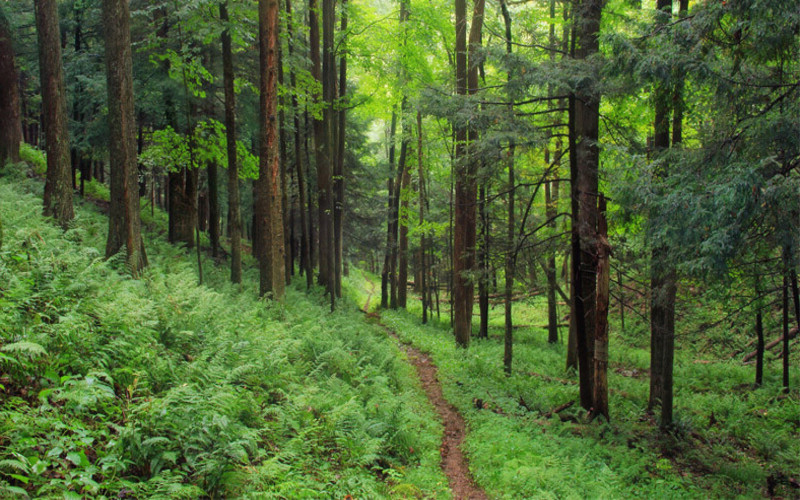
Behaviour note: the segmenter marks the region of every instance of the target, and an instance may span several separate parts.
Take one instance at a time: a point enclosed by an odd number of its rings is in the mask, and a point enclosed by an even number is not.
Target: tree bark
[[[388,198],[387,211],[387,228],[386,247],[381,279],[381,308],[385,309],[389,307],[390,303],[391,288],[395,286],[395,281],[392,276],[392,255],[395,244],[394,233],[394,220],[395,193],[394,184],[395,144],[396,125],[397,119],[395,111],[393,109],[389,133],[389,148],[388,152],[389,168],[389,173],[387,181]]]
[[[285,293],[285,274],[282,199],[282,190],[280,174],[277,117],[278,14],[279,10],[278,0],[259,0],[260,114],[260,148],[259,162],[260,196],[264,211],[263,216],[258,221],[263,254],[260,260],[260,295],[270,293],[275,300],[282,301]]]
[[[42,97],[42,112],[45,131],[47,166],[44,195],[44,214],[55,218],[64,229],[74,217],[69,141],[66,104],[66,95],[62,64],[61,37],[56,0],[34,0],[35,13],[39,45],[39,62]]]
[[[425,208],[425,182],[423,162],[423,138],[422,117],[421,112],[417,111],[417,117],[418,181],[419,207],[420,244],[419,261],[420,270],[419,274],[420,278],[419,291],[422,297],[422,324],[426,324],[428,320],[428,309],[430,301],[428,296],[426,283],[428,270],[426,266],[426,245],[424,212]]]
[[[593,368],[592,346],[594,342],[596,299],[596,231],[598,218],[597,205],[599,154],[598,138],[599,134],[599,116],[600,98],[593,90],[581,89],[571,97],[571,109],[573,130],[571,136],[571,165],[574,169],[572,177],[573,217],[573,275],[576,302],[575,307],[581,406],[588,410],[592,408]],[[586,60],[599,51],[599,31],[603,0],[582,0],[576,6],[575,17],[575,59]]]
[[[411,180],[408,166],[407,151],[407,139],[404,139],[403,149],[401,148],[401,182],[399,191],[400,205],[397,224],[399,228],[398,245],[398,267],[397,290],[397,307],[406,309],[407,301],[408,263],[408,219],[407,217],[409,204],[407,197],[403,196],[403,192],[408,189]],[[405,153],[402,152],[405,148]]]
[[[608,322],[610,267],[609,261],[610,257],[610,249],[608,241],[608,231],[606,217],[606,199],[600,194],[598,204],[598,237],[597,246],[598,256],[596,305],[596,326],[594,346],[593,403],[593,415],[603,415],[607,421],[610,420],[609,411],[607,372],[608,360]]]
[[[488,177],[481,180],[479,191],[479,205],[481,224],[481,240],[479,256],[479,286],[478,297],[480,320],[478,334],[478,338],[488,338],[489,306],[489,251],[490,237],[489,233],[490,229],[489,224],[487,196],[488,182]]]
[[[300,254],[300,267],[305,272],[307,288],[310,289],[313,284],[313,265],[310,252],[311,239],[309,225],[306,214],[306,202],[307,198],[305,174],[302,155],[303,136],[301,130],[301,115],[297,97],[297,87],[296,74],[293,66],[290,66],[290,83],[293,90],[292,95],[292,103],[294,114],[294,140],[295,172],[297,177],[301,231]],[[289,19],[287,23],[288,35],[288,51],[291,58],[294,49],[292,22],[292,9],[291,0],[286,0],[286,10]]]
[[[762,312],[760,306],[757,311],[756,318],[757,350],[756,348],[756,370],[755,385],[758,387],[762,385],[763,377],[763,367],[764,345],[764,341],[762,317]]]
[[[663,430],[672,424],[673,416],[673,370],[675,315],[675,304],[677,288],[675,268],[670,263],[668,246],[657,244],[652,251],[651,280],[651,378],[648,408],[652,409],[658,405],[661,409],[660,426]],[[657,84],[655,95],[655,115],[654,148],[657,154],[664,152],[670,145],[670,126],[669,121],[670,101],[679,101],[680,95],[670,95],[667,81]],[[672,11],[672,0],[657,0],[658,17],[657,24],[662,26],[668,22]],[[682,123],[681,106],[676,104],[673,131],[673,142],[676,146],[682,141],[681,132]],[[668,175],[668,168],[664,162],[659,173],[665,179]]]
[[[454,313],[454,331],[457,344],[461,347],[468,347],[470,341],[474,295],[474,284],[472,275],[475,270],[476,214],[477,185],[476,178],[476,161],[468,157],[470,134],[467,125],[459,124],[456,128],[455,214],[453,256],[453,295],[451,303]],[[484,0],[475,0],[469,39],[469,52],[467,52],[466,21],[466,5],[464,0],[456,0],[456,93],[463,96],[475,93],[478,87],[478,65],[476,59],[480,44],[480,37],[483,22]]]
[[[236,110],[234,86],[234,75],[232,57],[232,47],[228,13],[226,1],[220,4],[220,19],[227,26],[222,35],[223,67],[223,81],[225,100],[225,121],[227,145],[228,183],[229,227],[231,258],[231,282],[240,284],[242,277],[242,261],[241,248],[242,226],[240,207],[239,176],[236,143]]]
[[[7,161],[14,162],[20,162],[19,150],[22,137],[20,98],[18,83],[19,77],[16,65],[12,41],[12,35],[6,22],[0,19],[0,115],[3,119],[0,123],[0,169]]]
[[[337,152],[334,170],[334,221],[335,275],[335,288],[337,297],[342,297],[343,247],[343,219],[345,203],[345,175],[344,171],[346,138],[346,109],[345,102],[347,87],[347,64],[346,49],[340,46],[339,83],[338,87],[340,100],[339,104],[340,108],[337,112],[338,123],[337,128]],[[341,33],[346,35],[348,21],[346,0],[342,0],[341,7]]]
[[[146,263],[141,231],[135,122],[129,9],[127,0],[102,0],[109,117],[109,147],[111,170],[109,229],[106,247],[106,258],[117,253],[125,245],[128,267],[133,276],[137,276]]]

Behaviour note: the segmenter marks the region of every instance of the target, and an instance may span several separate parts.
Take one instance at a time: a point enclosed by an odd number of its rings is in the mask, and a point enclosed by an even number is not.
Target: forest
[[[788,0],[1,0],[0,5],[0,498],[499,498],[800,498],[800,60],[800,2]]]

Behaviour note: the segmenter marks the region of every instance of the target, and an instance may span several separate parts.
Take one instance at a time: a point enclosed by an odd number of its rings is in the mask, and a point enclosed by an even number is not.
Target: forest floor
[[[376,284],[365,275],[369,288],[368,293],[363,310],[369,318],[376,320],[385,330],[389,336],[396,340],[399,346],[405,353],[409,361],[415,368],[421,384],[430,402],[440,417],[444,430],[440,452],[442,461],[441,466],[443,471],[447,477],[454,498],[458,499],[481,500],[488,498],[486,494],[475,482],[470,472],[467,460],[461,448],[466,434],[466,425],[463,417],[454,406],[445,399],[442,392],[442,388],[437,376],[438,369],[432,361],[429,355],[401,340],[396,333],[380,321],[380,312],[369,312],[371,301],[376,291]]]

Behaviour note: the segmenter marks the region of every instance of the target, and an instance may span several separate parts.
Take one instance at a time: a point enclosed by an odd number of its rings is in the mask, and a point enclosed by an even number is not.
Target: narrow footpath
[[[428,355],[408,344],[402,342],[395,332],[382,323],[378,312],[369,313],[370,302],[376,290],[375,283],[367,279],[370,289],[363,311],[371,317],[375,318],[388,334],[396,340],[399,346],[407,355],[409,362],[415,367],[422,386],[426,393],[429,400],[436,410],[444,426],[443,440],[440,449],[442,462],[441,466],[448,479],[454,499],[482,500],[488,498],[486,494],[475,482],[470,473],[467,460],[460,448],[466,434],[466,424],[459,412],[443,397],[441,385],[437,377],[437,368]]]

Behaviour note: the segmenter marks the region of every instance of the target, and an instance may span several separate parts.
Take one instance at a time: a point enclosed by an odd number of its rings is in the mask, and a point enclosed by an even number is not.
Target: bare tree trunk
[[[419,225],[421,229],[420,233],[420,270],[419,274],[420,278],[419,289],[422,299],[422,323],[426,324],[428,320],[428,308],[430,303],[426,283],[428,270],[426,266],[426,245],[424,212],[425,208],[425,182],[423,162],[423,139],[422,116],[418,110],[417,115],[418,182],[419,206]]]
[[[44,194],[44,214],[55,218],[64,229],[74,217],[68,130],[66,104],[66,95],[62,63],[61,38],[56,0],[34,0],[35,13],[39,45],[39,62],[42,97],[42,108],[45,133],[47,160],[47,169]]]
[[[455,220],[454,229],[453,262],[453,294],[451,305],[454,311],[454,331],[457,344],[462,347],[468,347],[470,341],[474,295],[474,284],[470,274],[474,271],[475,263],[477,185],[476,180],[476,160],[468,158],[470,132],[466,126],[460,125],[456,129]],[[476,59],[479,48],[483,21],[484,0],[475,0],[469,39],[469,53],[467,53],[466,24],[466,6],[464,0],[456,0],[456,90],[459,95],[474,94],[478,87],[478,65]],[[469,55],[469,68],[467,61]]]
[[[265,217],[258,220],[263,244],[263,256],[260,262],[260,295],[271,293],[275,300],[283,300],[285,292],[285,275],[282,198],[282,190],[280,173],[278,135],[276,115],[277,111],[278,21],[279,0],[259,0],[260,92],[260,147],[259,176],[262,189],[260,193],[265,211]]]
[[[0,170],[7,161],[20,162],[19,150],[22,139],[22,133],[20,103],[20,97],[18,83],[19,78],[16,65],[12,42],[12,37],[8,25],[4,20],[0,20],[0,116],[4,117],[0,123]]]
[[[397,307],[405,309],[407,304],[408,259],[408,221],[407,217],[400,217],[400,214],[407,214],[409,205],[407,197],[402,196],[402,192],[407,189],[410,183],[410,173],[407,164],[407,152],[402,152],[407,149],[407,139],[404,139],[404,143],[401,149],[401,183],[399,192],[400,196],[400,207],[397,224],[399,228],[398,245],[398,260]]]
[[[106,247],[106,258],[117,253],[125,245],[129,270],[135,278],[146,264],[146,258],[141,233],[136,146],[136,128],[134,116],[134,104],[130,31],[130,14],[127,0],[103,0],[103,17],[109,117],[109,148],[111,168],[111,183],[108,237]]]
[[[598,239],[597,246],[598,256],[596,304],[596,326],[594,346],[593,405],[593,416],[602,415],[610,421],[609,410],[607,370],[608,362],[608,311],[609,307],[610,255],[610,249],[608,241],[608,231],[606,217],[606,199],[600,194],[598,204]]]
[[[335,290],[338,297],[342,297],[343,247],[343,220],[345,201],[344,167],[346,140],[346,109],[344,101],[346,97],[347,81],[347,67],[346,48],[339,47],[341,52],[339,70],[339,92],[341,109],[337,112],[338,123],[337,130],[337,154],[334,170],[334,194],[335,198],[334,213],[335,280]],[[348,21],[346,0],[342,0],[341,7],[341,33],[346,34]]]
[[[595,274],[597,266],[595,237],[598,217],[597,207],[599,153],[598,141],[599,129],[599,96],[585,89],[577,92],[571,97],[572,124],[574,128],[571,134],[571,147],[573,214],[573,275],[576,302],[575,307],[581,405],[588,410],[592,407],[594,330],[596,305],[595,300],[596,283]],[[598,39],[603,0],[583,0],[576,6],[575,19],[575,59],[587,59],[599,51]]]
[[[515,275],[516,254],[515,221],[515,190],[516,186],[514,165],[515,147],[515,142],[512,138],[509,142],[508,159],[508,195],[507,236],[504,275],[505,273],[504,302],[505,323],[504,340],[504,371],[509,376],[512,371],[513,347],[513,320],[512,315],[513,293],[513,286]],[[506,49],[507,54],[512,54],[513,47],[511,18],[506,0],[500,0],[501,10],[504,21]],[[507,76],[508,81],[512,80],[513,75],[510,70]],[[508,112],[513,114],[513,106],[509,105]]]
[[[306,212],[306,202],[307,198],[305,174],[302,157],[303,136],[301,132],[300,108],[298,102],[296,92],[292,92],[292,103],[294,114],[294,141],[295,171],[297,178],[299,202],[299,211],[301,228],[301,239],[300,250],[301,254],[300,263],[301,270],[305,271],[307,288],[313,286],[313,265],[310,253],[311,237]],[[291,0],[286,0],[286,9],[289,19],[287,23],[288,33],[288,50],[291,58],[293,51],[292,9]],[[290,83],[293,90],[297,89],[296,73],[291,66],[290,75]]]
[[[393,110],[389,134],[389,149],[388,153],[389,165],[389,174],[387,182],[388,194],[387,217],[387,230],[386,247],[381,279],[381,308],[385,309],[389,307],[391,291],[394,281],[391,276],[392,258],[393,249],[395,245],[394,234],[394,208],[395,204],[394,185],[395,143],[396,123],[397,119],[396,114]]]
[[[757,337],[756,360],[756,373],[755,384],[757,387],[762,385],[763,377],[763,368],[764,346],[764,336],[763,331],[762,312],[759,306],[756,316],[756,331]]]
[[[488,338],[489,304],[489,231],[489,223],[487,199],[487,191],[488,179],[482,179],[479,191],[479,206],[481,222],[481,241],[479,255],[479,309],[480,319],[478,337],[483,338]]]
[[[318,230],[319,235],[317,249],[317,253],[319,265],[319,272],[318,283],[324,286],[328,287],[328,255],[330,251],[327,244],[328,240],[328,234],[327,215],[330,210],[327,194],[330,181],[330,172],[329,159],[327,155],[326,130],[324,118],[313,118],[314,148],[317,173],[317,196],[318,204],[317,208]],[[321,86],[323,86],[322,63],[320,48],[320,27],[318,14],[319,10],[317,0],[309,0],[309,41],[310,57],[312,64],[312,75]],[[316,95],[315,100],[324,102],[323,95]]]
[[[230,29],[226,27],[222,34],[223,66],[223,81],[225,100],[225,121],[227,142],[229,226],[231,257],[231,282],[240,284],[242,276],[242,263],[241,248],[242,224],[240,210],[239,176],[237,159],[236,140],[236,128],[234,78]],[[220,17],[223,23],[228,23],[227,0],[220,4]]]

